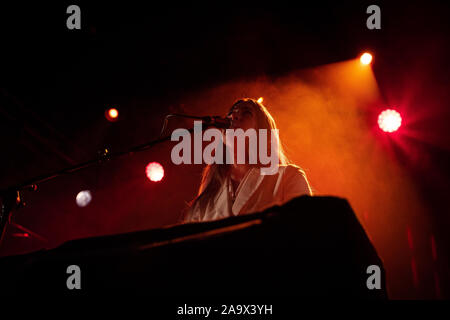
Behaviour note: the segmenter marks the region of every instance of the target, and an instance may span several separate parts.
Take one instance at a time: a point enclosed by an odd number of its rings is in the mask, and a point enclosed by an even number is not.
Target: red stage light
[[[362,54],[360,58],[360,62],[364,65],[369,65],[372,61],[372,56],[371,54],[366,52],[367,53]]]
[[[381,130],[385,132],[389,132],[390,133],[396,131],[401,125],[402,119],[400,115],[397,111],[391,109],[387,109],[380,113],[379,117],[378,118],[378,124]]]
[[[12,236],[15,237],[28,238],[31,236],[27,233],[13,233]]]
[[[113,122],[118,120],[119,113],[117,109],[113,108],[109,108],[105,113],[105,118],[106,116],[107,120]]]
[[[164,170],[161,164],[160,164],[156,162],[152,162],[148,164],[146,168],[146,174],[149,180],[155,182],[161,181],[163,179],[164,175]]]

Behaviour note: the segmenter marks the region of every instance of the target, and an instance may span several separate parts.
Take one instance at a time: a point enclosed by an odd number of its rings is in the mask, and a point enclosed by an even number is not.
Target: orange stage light
[[[360,62],[364,65],[369,65],[372,61],[373,58],[371,54],[366,52],[367,53],[362,54],[360,58]]]
[[[108,121],[113,122],[118,120],[119,113],[117,109],[113,108],[109,108],[105,113],[105,117],[106,117]]]

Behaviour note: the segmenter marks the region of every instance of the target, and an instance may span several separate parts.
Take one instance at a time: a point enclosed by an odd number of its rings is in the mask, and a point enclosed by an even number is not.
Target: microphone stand
[[[71,174],[82,169],[88,168],[94,165],[103,163],[112,159],[121,157],[143,151],[163,142],[170,140],[171,135],[162,137],[158,138],[158,139],[139,145],[133,147],[128,150],[119,152],[111,153],[108,148],[103,149],[99,154],[98,158],[75,165],[53,173],[36,177],[25,182],[8,188],[4,190],[0,191],[0,197],[2,204],[0,214],[0,246],[1,246],[6,230],[7,226],[11,219],[12,212],[26,205],[25,204],[22,199],[22,192],[25,190],[29,190],[33,191],[37,190],[37,185],[64,175]],[[214,117],[201,117],[178,114],[169,114],[165,119],[167,123],[167,118],[176,116],[179,117],[202,120],[205,125],[208,126],[214,125]],[[190,133],[194,132],[194,128],[187,129]],[[164,132],[165,125],[163,129]]]

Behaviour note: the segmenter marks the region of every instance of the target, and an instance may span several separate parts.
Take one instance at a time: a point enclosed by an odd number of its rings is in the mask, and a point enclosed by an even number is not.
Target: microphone
[[[229,118],[223,118],[219,116],[204,116],[206,117],[201,117],[202,122],[207,125],[210,126],[223,129],[227,129],[231,127],[231,119]]]
[[[168,124],[168,122],[169,118],[176,117],[186,118],[191,119],[199,120],[201,121],[208,126],[224,129],[232,128],[231,127],[231,119],[229,118],[223,118],[219,116],[193,116],[184,114],[180,114],[176,113],[175,114],[171,114],[167,115],[164,119],[164,122],[160,133],[160,137],[162,137],[165,130]]]

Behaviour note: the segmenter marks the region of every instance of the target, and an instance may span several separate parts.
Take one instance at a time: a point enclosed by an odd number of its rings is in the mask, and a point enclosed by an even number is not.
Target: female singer
[[[244,214],[258,212],[273,206],[282,204],[297,196],[306,195],[313,195],[304,172],[297,166],[290,164],[283,151],[282,144],[277,142],[279,165],[275,174],[262,174],[261,169],[265,167],[258,159],[257,164],[249,164],[247,160],[243,165],[236,162],[237,152],[234,152],[235,161],[231,164],[211,164],[206,166],[202,174],[202,178],[197,197],[192,201],[184,216],[184,222],[197,222],[214,220]],[[258,133],[258,129],[267,129],[269,138],[271,129],[277,129],[274,119],[263,105],[254,99],[245,98],[237,101],[231,108],[227,117],[231,118],[231,129],[255,129]],[[251,152],[256,152],[255,148],[249,148],[248,142],[245,148],[246,154],[244,159],[248,159]]]

